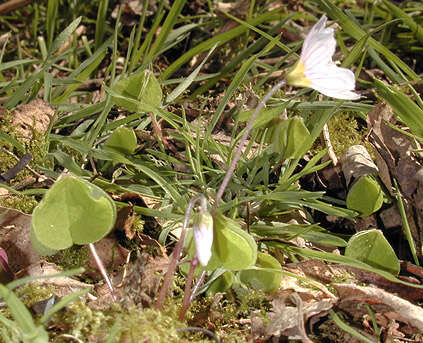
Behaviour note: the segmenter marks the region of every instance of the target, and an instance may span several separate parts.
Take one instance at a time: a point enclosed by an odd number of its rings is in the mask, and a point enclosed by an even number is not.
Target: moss
[[[89,259],[89,252],[87,246],[74,245],[67,249],[60,251],[53,256],[46,258],[50,261],[60,266],[65,270],[67,270],[84,266],[88,263]]]
[[[32,135],[32,139],[22,139],[21,135],[16,128],[11,125],[11,113],[7,113],[2,119],[0,123],[0,131],[4,132],[16,140],[24,146],[26,152],[31,154],[32,158],[29,164],[32,168],[36,168],[38,166],[42,166],[48,168],[53,166],[50,160],[46,158],[47,152],[45,138],[43,134],[33,129]],[[7,196],[0,196],[0,206],[13,208],[21,211],[25,213],[31,213],[38,202],[34,196],[10,194],[5,195]],[[13,156],[2,150],[0,150],[0,173],[4,173],[17,164],[17,160]],[[26,168],[24,168],[11,180],[9,185],[12,187],[30,180],[34,177],[33,173]],[[16,149],[11,145],[0,139],[0,148],[1,148],[13,154],[20,159],[24,153]]]
[[[8,194],[8,195],[4,197],[0,197],[0,205],[4,207],[12,208],[20,211],[24,213],[31,214],[33,210],[38,204],[38,202],[34,196],[24,195]]]
[[[360,127],[355,117],[348,113],[342,113],[336,115],[332,117],[328,123],[328,127],[332,144],[334,148],[335,152],[338,157],[341,157],[348,148],[353,145],[365,145],[367,150],[370,152],[372,149],[371,145],[367,142],[363,141],[363,137],[367,136],[367,128]]]

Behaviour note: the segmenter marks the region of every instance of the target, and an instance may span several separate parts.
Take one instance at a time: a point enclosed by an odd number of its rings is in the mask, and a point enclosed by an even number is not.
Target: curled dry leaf
[[[118,289],[117,287],[117,293],[120,294],[121,301],[125,306],[134,305],[142,307],[151,307],[156,296],[160,281],[168,267],[169,261],[168,256],[158,256],[154,257],[146,253],[140,253],[136,260],[128,263],[125,267],[125,271],[123,275],[123,279]]]
[[[86,288],[91,288],[95,287],[91,284],[84,283],[70,277],[53,277],[55,278],[38,279],[40,280],[33,281],[41,286],[54,286],[54,291],[55,295],[61,298],[71,294],[77,291],[82,290]],[[54,275],[63,272],[63,270],[59,270],[55,264],[51,263],[44,262],[42,263],[36,263],[31,266],[27,269],[28,276],[39,276]]]
[[[357,179],[362,176],[372,174],[378,174],[378,169],[367,150],[363,145],[355,145],[350,147],[349,147],[342,157],[342,168],[346,181],[347,185],[349,185],[352,178]]]
[[[335,280],[346,280],[349,282],[371,284],[383,289],[388,292],[394,293],[407,300],[413,302],[417,302],[423,300],[423,290],[421,289],[397,283],[390,281],[375,273],[357,268],[344,265],[329,265],[322,261],[314,260],[306,260],[298,263],[292,263],[284,266],[284,269],[296,274],[304,276],[325,284],[331,283]]]
[[[362,304],[366,304],[370,306],[375,313],[382,313],[390,319],[394,319],[415,328],[415,333],[423,333],[423,309],[395,295],[376,287],[365,287],[352,284],[335,284],[332,286],[337,290],[339,297],[338,307],[354,316],[366,314],[367,310]]]

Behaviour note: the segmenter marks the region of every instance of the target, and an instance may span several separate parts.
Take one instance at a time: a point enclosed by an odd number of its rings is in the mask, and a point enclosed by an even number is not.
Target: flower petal
[[[322,16],[318,23],[316,23],[306,37],[304,42],[300,59],[306,64],[306,69],[311,68],[322,63],[327,63],[332,61],[332,57],[335,51],[336,43],[334,36],[334,30],[331,28],[325,28],[326,22],[326,16]]]
[[[321,67],[310,72],[305,72],[306,78],[311,81],[311,87],[326,95],[342,99],[357,99],[361,96],[351,91],[355,90],[355,77],[353,72],[345,68],[337,67],[333,62],[325,67]]]

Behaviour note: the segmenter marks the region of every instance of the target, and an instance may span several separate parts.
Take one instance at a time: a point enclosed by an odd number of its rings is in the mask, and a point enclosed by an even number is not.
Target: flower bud
[[[194,216],[193,230],[194,242],[196,251],[196,255],[199,261],[202,266],[206,266],[211,258],[211,249],[213,241],[213,218],[211,214],[207,211],[201,211]]]

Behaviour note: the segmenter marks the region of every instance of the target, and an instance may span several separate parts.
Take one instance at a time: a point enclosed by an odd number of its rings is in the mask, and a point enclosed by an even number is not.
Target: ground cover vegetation
[[[3,342],[357,342],[423,342],[423,268],[423,228],[422,178],[423,104],[421,93],[423,26],[423,1],[326,1],[253,0],[247,1],[185,0],[93,1],[63,0],[29,1],[10,0],[0,4],[0,294],[4,302],[0,308],[0,337]],[[230,174],[231,161],[239,159]]]

